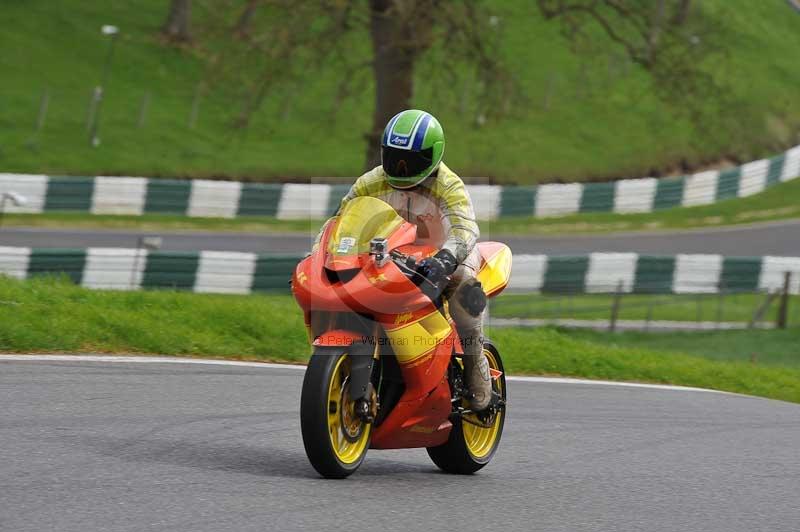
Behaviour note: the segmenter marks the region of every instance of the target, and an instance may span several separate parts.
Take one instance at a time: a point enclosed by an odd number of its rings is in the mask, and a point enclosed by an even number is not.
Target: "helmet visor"
[[[419,151],[406,150],[385,146],[382,149],[382,161],[383,169],[389,177],[400,178],[427,177],[422,175],[432,164],[433,148],[429,148]]]

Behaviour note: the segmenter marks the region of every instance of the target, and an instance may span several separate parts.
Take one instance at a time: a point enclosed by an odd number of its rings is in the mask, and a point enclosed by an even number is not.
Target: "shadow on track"
[[[88,446],[92,452],[130,462],[144,462],[260,476],[316,479],[320,478],[310,465],[303,449],[301,441],[297,441],[298,449],[277,448],[266,443],[262,447],[249,444],[231,444],[182,440],[148,439],[139,437],[123,438],[103,437],[82,438],[81,445]],[[387,460],[376,453],[368,457],[358,476],[381,476],[414,473],[431,473],[439,471],[432,466]]]

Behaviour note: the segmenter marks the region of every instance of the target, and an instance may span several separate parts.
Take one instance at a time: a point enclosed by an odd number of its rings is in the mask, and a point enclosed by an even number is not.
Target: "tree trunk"
[[[170,8],[167,19],[162,29],[162,34],[168,39],[175,42],[188,42],[191,40],[190,29],[190,16],[191,0],[171,0]]]
[[[239,17],[233,29],[234,34],[239,37],[245,37],[248,35],[251,23],[257,9],[261,2],[261,0],[247,0],[247,3],[243,11]]]
[[[409,107],[413,93],[413,76],[416,51],[408,47],[409,40],[405,39],[407,31],[400,17],[389,16],[395,0],[370,0],[370,32],[374,58],[372,66],[375,82],[375,105],[371,131],[366,135],[367,144],[365,168],[370,169],[380,164],[380,141],[382,132],[389,119],[395,114]]]
[[[657,4],[651,18],[648,38],[647,43],[647,59],[650,64],[654,64],[658,46],[663,26],[663,22],[666,6],[666,0],[657,0]]]
[[[688,19],[690,12],[692,4],[692,0],[680,0],[678,8],[672,21],[674,25],[680,26],[684,24]]]

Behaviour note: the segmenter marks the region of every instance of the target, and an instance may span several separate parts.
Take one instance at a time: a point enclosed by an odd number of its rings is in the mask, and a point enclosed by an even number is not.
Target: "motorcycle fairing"
[[[452,331],[452,323],[439,311],[434,306],[430,305],[414,312],[406,312],[398,314],[380,315],[376,316],[377,321],[382,325],[387,339],[395,354],[401,366],[413,366],[432,353],[438,344],[447,339]]]
[[[478,249],[482,259],[480,268],[477,274],[477,278],[481,283],[484,291],[487,297],[492,297],[498,295],[508,284],[511,276],[512,258],[512,254],[510,248],[504,244],[497,242],[482,242],[478,244]]]
[[[336,330],[327,331],[315,337],[312,342],[312,345],[317,346],[338,347],[345,346],[349,346],[364,339],[364,335],[351,330],[341,329],[334,329]]]
[[[373,429],[371,447],[376,448],[395,448],[426,447],[440,445],[447,440],[452,425],[448,419],[451,408],[451,393],[447,377],[447,371],[455,345],[461,344],[452,323],[433,304],[414,312],[375,316],[383,327],[388,345],[395,353],[406,388],[396,405],[381,424]]]
[[[367,313],[395,313],[399,309],[415,310],[429,305],[431,301],[407,276],[393,261],[379,266],[368,253],[344,256],[331,254],[325,251],[336,224],[329,224],[322,236],[317,250],[300,262],[294,272],[291,284],[295,298],[305,311],[341,311]],[[427,246],[416,246],[411,244],[415,237],[415,225],[404,223],[388,239],[390,249],[400,249],[418,259],[431,254],[436,250]]]
[[[337,258],[359,256],[370,252],[370,241],[374,238],[391,238],[401,226],[407,223],[390,205],[376,198],[365,196],[355,198],[347,203],[340,213],[324,246],[329,257]]]

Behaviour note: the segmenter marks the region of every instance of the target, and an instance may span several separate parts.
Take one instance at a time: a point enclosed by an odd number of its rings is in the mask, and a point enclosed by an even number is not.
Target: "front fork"
[[[354,405],[355,415],[368,424],[374,422],[378,408],[377,394],[372,381],[372,375],[376,360],[376,353],[375,346],[365,343],[353,343],[349,353],[351,361],[349,393]]]
[[[347,350],[350,361],[350,373],[348,377],[347,392],[349,398],[354,406],[354,414],[364,422],[373,422],[377,414],[378,406],[377,394],[371,378],[379,350],[377,342],[379,329],[377,323],[358,314],[331,312],[305,312],[305,321],[309,338],[314,345],[348,346]]]

